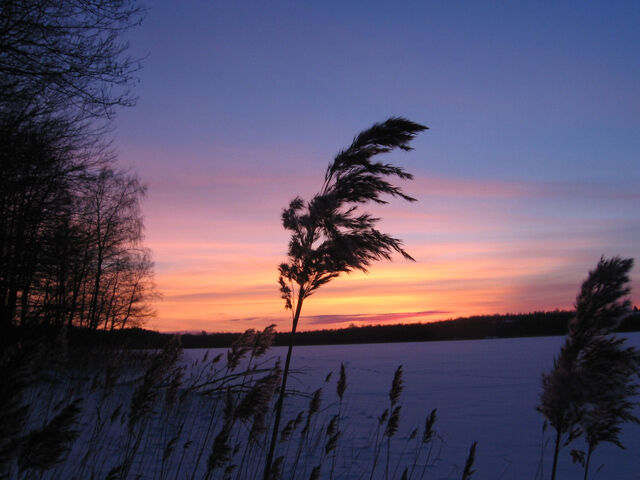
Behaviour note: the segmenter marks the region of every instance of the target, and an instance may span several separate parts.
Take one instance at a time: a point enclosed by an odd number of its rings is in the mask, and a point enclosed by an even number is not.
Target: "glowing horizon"
[[[400,259],[374,264],[368,274],[357,272],[342,276],[322,288],[305,302],[299,329],[333,328],[374,323],[436,321],[465,316],[501,313],[514,313],[571,308],[580,283],[602,254],[632,255],[634,246],[630,242],[618,252],[600,250],[612,235],[605,230],[625,226],[626,220],[596,222],[593,218],[571,220],[562,225],[537,211],[547,202],[555,205],[569,195],[574,203],[582,201],[571,188],[536,184],[482,182],[467,180],[417,178],[415,182],[407,182],[406,190],[420,199],[416,204],[397,202],[372,209],[381,216],[384,230],[402,238],[416,263]],[[191,211],[192,217],[181,216],[169,222],[162,212],[148,211],[148,244],[155,253],[157,282],[164,298],[157,305],[159,316],[148,325],[163,331],[214,331],[235,332],[276,323],[280,331],[289,328],[290,314],[284,310],[277,283],[277,266],[285,257],[288,235],[280,225],[279,214],[283,204],[278,193],[273,201],[264,194],[257,208],[272,213],[259,218],[249,214],[245,221],[231,211],[216,211],[211,219],[207,212]],[[618,192],[614,196],[605,189],[601,191],[588,190],[588,195],[618,205],[618,213],[624,212],[628,195]],[[533,199],[541,203],[526,215],[523,208],[516,215],[512,210],[515,201],[530,203]],[[235,190],[240,199],[261,183],[260,179],[245,182],[247,191]],[[196,236],[183,224],[198,225]],[[210,241],[203,237],[202,231],[211,233]],[[428,211],[437,208],[445,212]],[[628,212],[630,222],[634,212]]]

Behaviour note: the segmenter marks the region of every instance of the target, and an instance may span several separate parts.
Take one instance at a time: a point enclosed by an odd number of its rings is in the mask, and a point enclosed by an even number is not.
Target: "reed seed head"
[[[285,426],[281,431],[280,440],[281,443],[288,441],[292,434],[294,430],[295,426],[295,419],[290,419]]]
[[[78,417],[81,411],[80,404],[82,400],[78,398],[66,407],[47,424],[42,428],[31,432],[24,440],[18,458],[18,464],[21,471],[30,469],[45,471],[64,461],[80,431],[73,429],[77,422]]]
[[[340,372],[339,378],[337,384],[337,393],[341,401],[343,398],[343,396],[347,386],[346,374],[345,367],[343,363],[341,363]]]
[[[275,324],[271,324],[265,328],[262,332],[255,334],[255,341],[252,353],[254,357],[258,358],[264,355],[269,349],[272,345],[275,339]]]
[[[398,429],[400,416],[401,406],[396,406],[392,412],[387,424],[385,432],[385,436],[390,438],[394,436]]]
[[[390,401],[393,407],[397,402],[404,387],[403,375],[402,364],[396,369],[389,394]]]
[[[465,465],[464,471],[463,473],[462,480],[470,480],[474,471],[472,468],[475,460],[475,456],[477,444],[477,441],[474,441],[471,446]]]
[[[318,465],[313,468],[309,478],[309,480],[319,480],[320,477],[321,467],[322,466]]]
[[[388,416],[389,412],[389,410],[387,409],[385,409],[378,419],[379,425],[382,425],[386,420]]]
[[[325,454],[329,454],[332,451],[337,447],[338,440],[342,432],[338,431],[332,436],[331,436],[325,447]]]
[[[268,480],[279,480],[281,476],[282,472],[282,469],[284,461],[284,456],[279,456],[273,463],[270,470]]]
[[[248,352],[253,350],[255,346],[256,340],[255,342],[256,333],[255,329],[248,329],[233,342],[230,349],[227,353],[227,366],[231,371],[237,368],[241,359],[245,357]]]
[[[428,443],[432,438],[435,432],[433,428],[436,420],[437,409],[433,409],[427,417],[425,421],[425,429],[423,434],[423,438],[422,440],[424,444]]]
[[[304,411],[300,411],[296,417],[295,421],[294,422],[294,430],[301,424],[304,418]]]
[[[215,438],[210,456],[209,455],[207,466],[209,471],[213,471],[227,463],[231,460],[231,455],[232,451],[230,446],[228,443],[230,432],[230,424],[225,424],[222,429]]]
[[[334,415],[327,426],[326,435],[330,437],[334,435],[336,433],[339,416],[338,415]]]
[[[309,406],[309,416],[310,416],[318,412],[320,408],[321,402],[321,398],[322,388],[320,388],[313,393]]]

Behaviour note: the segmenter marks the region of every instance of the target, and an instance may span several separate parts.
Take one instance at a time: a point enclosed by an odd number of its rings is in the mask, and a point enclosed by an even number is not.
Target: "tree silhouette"
[[[569,325],[569,332],[558,357],[554,361],[554,369],[543,375],[543,390],[538,408],[556,431],[552,478],[555,479],[559,450],[585,432],[588,449],[586,461],[583,451],[572,450],[572,457],[584,464],[586,480],[591,455],[600,442],[608,441],[622,447],[618,438],[621,424],[626,421],[638,421],[632,414],[635,404],[632,400],[639,390],[634,378],[640,373],[640,353],[633,347],[623,348],[624,340],[610,335],[630,312],[630,302],[626,297],[629,293],[629,272],[633,265],[633,260],[616,257],[609,260],[602,258],[583,284],[576,300],[576,315]]]
[[[113,328],[136,324],[152,313],[148,301],[153,297],[152,264],[149,251],[142,247],[142,219],[138,204],[145,188],[135,176],[118,170],[115,164],[116,157],[109,147],[110,126],[117,107],[133,105],[136,101],[130,89],[136,84],[135,74],[140,67],[139,62],[127,54],[128,46],[122,35],[140,23],[145,13],[136,0],[24,0],[0,2],[0,329],[36,325],[53,326],[72,325]]]
[[[109,120],[118,106],[132,105],[136,100],[129,89],[138,82],[134,75],[140,68],[140,62],[127,54],[128,43],[122,39],[124,33],[141,22],[145,12],[134,0],[84,0],[64,1],[42,0],[0,1],[0,113],[20,111],[21,115],[63,117],[72,122],[80,122],[85,133],[88,125],[85,120]]]
[[[279,284],[286,308],[292,311],[292,325],[279,397],[276,406],[276,417],[264,473],[265,480],[269,478],[281,417],[294,339],[304,300],[310,296],[320,287],[343,273],[348,273],[354,270],[366,271],[375,260],[390,259],[394,252],[401,254],[405,259],[414,260],[403,248],[401,240],[381,232],[375,228],[379,219],[367,213],[360,212],[358,207],[369,202],[381,204],[387,203],[383,196],[388,195],[410,201],[416,200],[388,181],[387,177],[412,180],[413,176],[400,167],[370,160],[376,155],[389,152],[397,148],[406,151],[412,150],[409,144],[416,134],[428,128],[400,117],[393,117],[360,133],[346,150],[340,151],[327,168],[321,190],[307,203],[300,197],[294,198],[282,214],[283,227],[291,232],[287,261],[279,266]]]
[[[149,301],[154,298],[153,269],[150,253],[143,245],[142,214],[139,205],[146,189],[137,176],[110,168],[105,164],[98,172],[78,149],[64,137],[65,123],[56,121],[30,121],[17,130],[15,125],[5,126],[0,119],[0,328],[40,326],[60,327],[64,325],[111,329],[139,324],[153,313]]]

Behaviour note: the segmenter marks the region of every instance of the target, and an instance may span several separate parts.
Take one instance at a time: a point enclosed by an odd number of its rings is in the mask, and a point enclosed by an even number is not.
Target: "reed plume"
[[[640,353],[633,347],[623,348],[624,340],[611,335],[630,311],[629,292],[629,274],[634,260],[617,257],[608,260],[603,257],[583,283],[575,303],[576,313],[569,325],[569,332],[551,371],[543,374],[542,379],[543,389],[537,409],[541,412],[556,431],[551,480],[555,480],[560,449],[587,432],[588,455],[584,462],[586,479],[591,454],[602,440],[620,445],[617,427],[626,421],[637,421],[632,412],[636,403],[632,400],[638,392],[639,387],[634,381],[640,373]],[[573,459],[580,460],[584,454],[577,450],[573,454]]]
[[[394,376],[391,388],[389,392],[389,397],[392,408],[396,404],[404,387],[402,365],[397,367]]]
[[[81,411],[80,404],[83,399],[77,398],[57,415],[45,426],[32,432],[23,440],[18,458],[18,466],[21,471],[32,470],[45,471],[64,461],[79,434],[78,430],[74,429],[78,421],[78,417]]]
[[[385,259],[389,260],[394,252],[409,260],[414,260],[404,249],[402,241],[376,229],[379,219],[367,213],[361,213],[357,208],[369,202],[380,204],[388,203],[382,196],[398,197],[408,201],[416,200],[388,181],[389,176],[405,180],[413,179],[412,175],[400,167],[371,161],[372,157],[398,149],[409,151],[411,139],[428,128],[400,117],[393,117],[360,133],[348,148],[338,153],[326,170],[323,183],[319,193],[306,203],[299,197],[294,198],[282,214],[283,227],[291,232],[287,261],[278,266],[281,297],[292,314],[292,323],[279,398],[276,404],[276,415],[264,471],[264,480],[268,480],[278,437],[294,340],[304,300],[309,297],[319,288],[342,274],[357,270],[366,272],[373,262]]]
[[[462,480],[470,480],[474,472],[472,469],[475,461],[475,457],[477,445],[477,441],[474,441],[471,446],[469,452],[465,465],[462,477]]]

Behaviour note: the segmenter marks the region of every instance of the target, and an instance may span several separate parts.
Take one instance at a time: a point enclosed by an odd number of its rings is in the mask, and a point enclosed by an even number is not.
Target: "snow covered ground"
[[[280,443],[275,456],[286,455],[283,480],[308,479],[312,467],[322,463],[322,478],[329,478],[332,467],[334,480],[386,479],[400,479],[404,469],[415,465],[412,479],[447,480],[460,479],[472,441],[478,441],[473,480],[549,480],[553,445],[551,428],[543,432],[544,418],[535,410],[541,390],[541,373],[551,368],[564,337],[527,338],[414,343],[295,347],[289,386],[295,393],[287,397],[281,428],[309,405],[310,393],[322,387],[322,406],[311,422],[309,439],[300,443],[303,422],[286,443]],[[226,350],[186,350],[180,362],[186,369],[180,400],[170,408],[164,407],[165,391],[160,389],[148,423],[136,444],[137,435],[127,434],[131,399],[142,372],[126,363],[108,392],[103,386],[93,387],[95,381],[67,378],[33,389],[25,399],[32,407],[32,429],[50,420],[59,406],[79,397],[84,398],[78,438],[65,462],[46,472],[42,479],[105,478],[114,468],[125,465],[130,452],[132,461],[123,477],[147,479],[206,478],[208,459],[216,436],[222,430],[224,395],[208,395],[183,388],[200,382],[202,372],[214,372],[214,378],[226,377]],[[640,480],[640,425],[627,424],[620,435],[626,451],[609,444],[600,445],[593,456],[589,479]],[[247,441],[250,424],[237,421],[230,441],[234,449],[229,464],[241,465],[227,477],[222,466],[211,478],[250,479],[260,478],[265,456],[261,446]],[[397,366],[403,365],[405,387],[399,402],[402,408],[398,430],[392,440],[387,464],[387,444],[378,428],[380,414],[390,406],[388,393]],[[327,442],[326,427],[339,409],[336,385],[341,362],[346,366],[347,387],[342,406],[337,460],[333,468],[333,453],[324,453]],[[436,435],[429,463],[425,462],[427,449],[415,461],[416,441],[421,438],[427,414],[437,407]],[[571,463],[569,451],[583,446],[580,439],[561,452],[558,479],[583,479],[582,468]],[[272,349],[259,363],[268,368],[287,352],[283,347]],[[247,378],[240,367],[235,381],[266,375],[262,370],[252,371]],[[109,369],[87,376],[104,385]],[[625,334],[630,344],[640,349],[640,333]],[[380,445],[377,463],[373,470],[375,444]],[[410,439],[412,430],[418,429],[417,439]],[[300,444],[300,462],[295,461]],[[220,362],[211,362],[220,353]]]
[[[436,465],[428,470],[425,478],[438,479],[460,478],[469,447],[474,440],[478,441],[474,480],[524,480],[549,477],[552,452],[552,429],[548,429],[543,439],[543,418],[535,409],[541,389],[541,372],[551,369],[554,356],[558,353],[563,337],[526,338],[368,345],[316,346],[295,347],[292,367],[303,371],[294,376],[291,385],[297,390],[311,391],[324,385],[326,375],[333,370],[332,382],[325,387],[323,406],[330,415],[336,409],[335,382],[341,361],[346,365],[348,386],[343,407],[345,432],[342,445],[353,449],[348,478],[359,478],[359,469],[370,469],[372,456],[370,447],[378,417],[389,404],[388,393],[394,372],[398,365],[403,365],[405,388],[401,398],[402,410],[400,428],[393,442],[395,453],[405,451],[396,478],[401,474],[405,464],[410,464],[413,456],[408,436],[414,428],[423,428],[426,415],[435,407],[439,410],[435,428],[444,441]],[[640,479],[640,425],[629,424],[624,427],[621,438],[626,451],[606,443],[597,448],[592,461],[592,479]],[[582,479],[582,468],[571,463],[569,450],[582,445],[579,441],[561,452],[558,479]],[[302,399],[289,399],[289,416],[294,416]],[[625,334],[630,344],[640,348],[640,333]],[[187,358],[201,355],[202,351],[193,350],[184,352]],[[285,348],[274,348],[270,355],[284,355]]]

